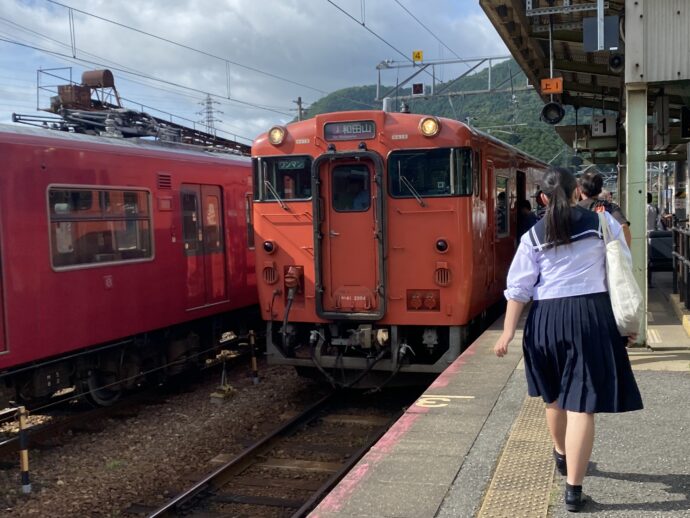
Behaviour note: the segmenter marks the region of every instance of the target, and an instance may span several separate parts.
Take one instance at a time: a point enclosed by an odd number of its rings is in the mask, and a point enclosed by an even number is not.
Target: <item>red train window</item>
[[[89,189],[66,187],[51,187],[48,192],[50,219],[51,255],[53,267],[58,268],[146,259],[152,258],[150,203],[150,195],[147,191],[104,189]]]

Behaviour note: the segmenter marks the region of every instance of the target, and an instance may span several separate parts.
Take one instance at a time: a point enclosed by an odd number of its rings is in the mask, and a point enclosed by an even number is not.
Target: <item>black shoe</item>
[[[582,492],[581,486],[571,486],[568,484],[566,484],[565,499],[565,507],[567,511],[572,512],[580,512],[586,504],[587,498]]]
[[[555,448],[553,450],[553,454],[555,461],[556,467],[559,473],[563,476],[567,476],[567,469],[566,458],[565,454],[559,454]]]

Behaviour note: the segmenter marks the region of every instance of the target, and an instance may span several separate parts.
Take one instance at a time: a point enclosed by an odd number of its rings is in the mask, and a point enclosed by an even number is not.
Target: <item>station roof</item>
[[[583,19],[596,16],[596,0],[560,0],[553,2],[546,0],[479,0],[480,4],[511,53],[533,85],[540,91],[540,80],[550,76],[549,44],[549,30],[550,16],[552,25],[554,77],[563,77],[563,94],[556,97],[562,104],[580,108],[591,108],[624,114],[625,110],[625,86],[623,69],[613,71],[609,65],[609,58],[619,50],[585,52],[583,41]],[[611,156],[617,148],[616,137],[591,137],[589,126],[557,126],[557,131],[566,144],[573,146],[576,137],[579,149],[593,152],[592,161],[599,163],[615,163],[615,157]],[[656,95],[662,88],[669,99],[671,120],[679,117],[680,108],[684,103],[683,96],[688,96],[688,85],[671,83],[662,85],[649,85],[649,115]],[[671,123],[671,144],[665,151],[651,153],[648,160],[659,161],[683,160],[687,157],[678,125]],[[625,0],[606,0],[605,5],[605,15],[624,17]],[[557,12],[551,15],[551,10],[562,11],[565,4],[570,4],[570,12]],[[542,99],[548,102],[550,96],[540,92]],[[528,16],[527,9],[530,4],[534,15]]]

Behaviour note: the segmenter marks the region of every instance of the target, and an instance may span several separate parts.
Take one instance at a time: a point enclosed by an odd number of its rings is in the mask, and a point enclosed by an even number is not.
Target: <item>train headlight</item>
[[[268,138],[270,143],[277,146],[283,143],[286,133],[286,128],[279,126],[274,126],[269,130],[268,134]]]
[[[419,128],[420,132],[426,137],[434,137],[439,133],[440,129],[440,122],[438,118],[429,116],[424,118],[420,121]]]
[[[263,242],[263,248],[266,253],[270,254],[274,253],[277,248],[277,245],[272,241],[268,240]]]
[[[444,239],[438,239],[435,244],[435,246],[436,250],[440,253],[444,253],[448,251],[449,246],[446,240]]]

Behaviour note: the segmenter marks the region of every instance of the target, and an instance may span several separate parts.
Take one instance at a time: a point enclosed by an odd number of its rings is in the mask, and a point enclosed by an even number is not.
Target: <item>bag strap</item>
[[[599,229],[603,236],[605,244],[608,244],[612,239],[610,228],[608,222],[606,218],[606,214],[607,213],[603,212],[598,213],[599,221]]]

